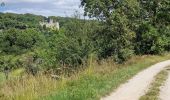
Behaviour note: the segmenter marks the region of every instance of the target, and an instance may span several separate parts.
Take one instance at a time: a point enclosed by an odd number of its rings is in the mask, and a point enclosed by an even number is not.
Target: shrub
[[[8,30],[0,33],[1,38],[0,36],[0,38],[2,42],[0,42],[0,51],[7,54],[20,54],[32,49],[35,47],[40,46],[42,44],[44,44],[44,37],[37,31],[33,29],[21,30],[14,29],[10,29]]]
[[[83,64],[83,60],[85,60],[88,55],[89,49],[90,49],[86,43],[84,43],[80,44],[78,40],[73,38],[69,38],[67,37],[63,34],[56,34],[56,35],[52,37],[52,40],[50,44],[51,50],[50,52],[54,54],[56,60],[61,64],[69,66],[77,66]]]
[[[136,44],[135,49],[137,54],[159,54],[163,52],[164,51],[164,47],[166,44],[166,39],[165,41],[163,35],[160,34],[156,28],[155,28],[151,25],[147,23],[144,23],[140,25],[136,33]]]
[[[159,30],[160,33],[162,37],[165,42],[165,47],[164,47],[166,51],[170,51],[170,26],[162,26]]]
[[[111,24],[113,25],[107,26],[109,25],[99,27],[99,29],[93,34],[92,39],[94,42],[95,49],[98,55],[99,59],[107,58],[112,56],[115,61],[119,63],[121,63],[126,60],[133,55],[134,48],[133,45],[132,41],[135,36],[135,33],[129,29],[128,30],[127,20],[125,16],[121,17],[118,17],[121,15],[117,14],[115,18],[116,21]]]

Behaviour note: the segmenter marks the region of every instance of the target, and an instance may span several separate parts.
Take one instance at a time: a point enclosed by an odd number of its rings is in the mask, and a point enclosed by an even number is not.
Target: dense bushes
[[[97,31],[97,33],[94,33],[94,36],[92,38],[94,42],[95,51],[100,59],[107,58],[112,56],[115,61],[121,63],[134,54],[133,46],[132,44],[132,40],[135,34],[131,31],[127,29],[125,29],[125,26],[121,23],[117,25],[115,24],[108,27],[109,26],[104,27],[100,29],[102,31]],[[119,28],[120,27],[122,28]]]
[[[170,26],[165,26],[167,27],[161,27],[159,30],[159,31],[161,35],[162,38],[163,36],[163,40],[166,41],[165,47],[164,47],[166,51],[170,51]]]
[[[122,0],[124,1],[116,0],[115,1],[109,0],[105,1],[101,0],[96,1],[94,0],[81,0],[81,4],[83,7],[86,15],[90,17],[94,17],[98,19],[102,22],[104,27],[99,29],[98,28],[98,32],[94,33],[96,37],[94,37],[96,40],[97,48],[99,48],[98,53],[99,57],[102,58],[106,58],[112,56],[118,62],[122,62],[129,58],[133,53],[134,50],[136,54],[160,54],[162,53],[169,48],[169,36],[170,32],[166,31],[168,30],[169,21],[168,19],[169,15],[167,15],[169,7],[170,2],[167,0],[157,1],[153,0],[147,1],[139,0]]]
[[[49,48],[49,54],[50,54],[54,57],[53,59],[54,61],[54,58],[57,63],[57,64],[53,66],[63,65],[68,67],[72,67],[71,68],[77,67],[80,65],[85,64],[89,56],[93,49],[92,50],[91,42],[88,35],[90,35],[91,27],[94,27],[90,25],[92,24],[86,23],[85,23],[77,19],[73,19],[75,20],[69,22],[64,28],[59,31],[54,31],[52,35],[48,38]]]
[[[21,15],[10,13],[5,13],[7,14],[0,13],[0,29],[7,29],[14,28],[19,29],[34,28],[39,28],[40,24],[39,26],[39,22],[43,20],[45,17],[41,16],[37,16],[30,14],[19,14]]]
[[[9,54],[20,54],[32,49],[35,47],[35,49],[38,45],[39,46],[43,44],[44,46],[44,38],[41,34],[41,33],[37,31],[32,29],[22,30],[13,29],[9,29],[9,30],[4,31],[0,33],[0,42],[1,40],[0,45],[0,50],[2,53]]]
[[[0,13],[0,56],[3,56],[0,61],[2,66],[6,66],[4,65],[5,61],[10,66],[16,66],[25,67],[30,71],[35,67],[35,69],[41,70],[59,69],[64,68],[75,69],[84,64],[87,64],[88,59],[90,54],[95,54],[98,60],[110,58],[111,57],[115,62],[122,63],[128,59],[132,56],[136,54],[144,55],[145,54],[160,54],[166,51],[170,51],[170,32],[169,9],[169,1],[167,0],[158,1],[152,0],[146,2],[142,0],[114,0],[116,1],[108,0],[81,0],[81,4],[83,7],[86,15],[90,17],[95,17],[95,20],[84,20],[80,19],[80,15],[76,15],[75,18],[63,18],[51,16],[55,21],[61,22],[61,26],[60,30],[51,30],[50,28],[40,27],[39,22],[48,19],[42,16],[37,16],[29,14],[22,15],[12,14],[4,14]],[[4,56],[9,57],[10,55],[10,59],[3,58]],[[21,58],[22,60],[18,59]]]
[[[125,61],[131,56],[134,54],[133,38],[135,37],[135,32],[130,28],[134,26],[132,25],[130,25],[133,17],[135,18],[136,14],[136,5],[131,4],[134,3],[136,4],[136,1],[129,0],[131,1],[129,2],[128,2],[125,0],[119,3],[119,0],[117,0],[114,2],[110,0],[106,1],[99,0],[97,2],[93,0],[90,1],[82,0],[82,6],[84,7],[85,13],[86,14],[90,17],[95,17],[101,21],[101,26],[96,32],[92,34],[93,36],[93,40],[95,40],[95,47],[97,54],[100,60],[101,59],[111,57],[117,62],[121,63]]]
[[[136,53],[139,54],[160,54],[166,49],[164,48],[167,43],[167,41],[165,37],[164,38],[164,34],[159,33],[158,30],[159,29],[154,28],[154,27],[147,23],[142,24],[140,25],[136,34]]]

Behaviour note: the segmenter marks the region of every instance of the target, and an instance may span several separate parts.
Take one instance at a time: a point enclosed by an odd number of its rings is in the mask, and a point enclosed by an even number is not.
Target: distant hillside
[[[39,26],[39,22],[42,21],[47,20],[47,17],[42,16],[38,15],[28,14],[22,14],[6,13],[0,13],[0,29],[4,29],[15,28],[19,29],[32,28],[38,28]],[[73,18],[65,17],[59,17],[51,16],[48,18],[52,18],[55,20],[53,21],[58,21],[60,23],[60,27],[62,27],[66,25],[69,21],[73,20]]]
[[[0,29],[7,29],[11,28],[24,29],[27,27],[30,28],[34,28],[38,26],[39,22],[40,21],[41,21],[46,17],[40,16],[29,14],[19,14],[7,13],[3,14],[5,13],[0,13]]]

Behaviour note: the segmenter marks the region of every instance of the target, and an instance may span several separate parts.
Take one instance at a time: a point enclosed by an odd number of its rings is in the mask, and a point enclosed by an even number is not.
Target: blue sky
[[[69,16],[69,17],[73,15],[76,10],[77,10],[83,14],[83,12],[82,8],[78,7],[80,6],[80,0],[0,0],[0,2],[5,2],[6,5],[5,6],[0,8],[0,12],[4,12],[19,13],[30,13],[39,15],[50,16],[61,16],[66,17],[64,16]]]

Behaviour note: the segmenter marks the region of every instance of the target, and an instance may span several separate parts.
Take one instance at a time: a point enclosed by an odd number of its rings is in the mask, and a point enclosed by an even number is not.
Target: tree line
[[[81,5],[84,9],[85,15],[95,20],[83,20],[78,17],[80,16],[75,16],[75,18],[66,18],[50,16],[56,21],[59,21],[61,24],[61,30],[52,30],[49,28],[43,27],[39,25],[39,22],[47,19],[46,17],[29,14],[22,14],[0,13],[0,67],[2,71],[5,67],[9,67],[9,69],[13,69],[23,67],[29,72],[34,73],[39,70],[48,71],[52,69],[53,73],[60,74],[63,69],[69,72],[73,71],[82,67],[82,65],[86,65],[91,54],[95,55],[95,59],[99,61],[103,59],[112,58],[114,62],[121,63],[125,62],[126,60],[135,55],[157,54],[161,54],[170,50],[170,0],[81,0]]]

